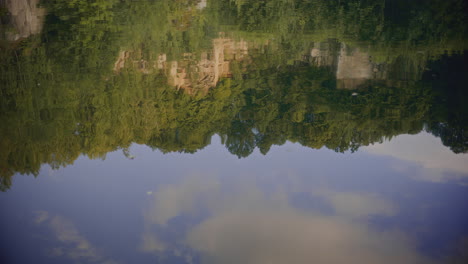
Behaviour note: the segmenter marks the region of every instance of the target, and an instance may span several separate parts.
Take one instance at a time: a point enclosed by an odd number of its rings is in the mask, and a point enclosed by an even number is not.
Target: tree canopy
[[[468,111],[464,102],[468,92],[462,87],[466,80],[466,22],[466,4],[462,1],[349,1],[297,1],[291,0],[247,1],[231,0],[209,1],[206,8],[198,7],[198,1],[183,0],[141,1],[85,1],[47,0],[42,4],[48,11],[43,33],[14,45],[2,44],[0,83],[0,163],[1,189],[7,189],[11,184],[11,177],[16,173],[37,175],[42,163],[57,168],[73,163],[80,154],[93,158],[105,158],[106,153],[119,149],[126,149],[133,143],[144,144],[164,152],[194,152],[208,145],[213,135],[218,134],[229,152],[241,158],[249,156],[256,147],[265,155],[272,146],[291,141],[313,148],[325,147],[339,152],[356,151],[363,146],[402,134],[415,134],[425,129],[437,136],[457,154],[468,151],[467,131]],[[348,69],[356,63],[367,69],[366,78],[354,78]],[[200,71],[208,63],[214,64],[212,72],[204,74]],[[338,71],[345,72],[346,78],[338,76]]]

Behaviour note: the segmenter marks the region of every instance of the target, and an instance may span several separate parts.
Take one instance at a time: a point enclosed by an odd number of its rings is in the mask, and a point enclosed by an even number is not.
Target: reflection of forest
[[[164,152],[178,151],[194,152],[208,145],[213,134],[219,134],[228,151],[239,157],[247,157],[257,148],[266,155],[272,145],[280,145],[289,140],[313,148],[327,148],[342,152],[405,133],[417,133],[425,129],[440,137],[456,153],[467,151],[468,110],[463,102],[467,95],[463,85],[466,81],[466,55],[461,52],[465,47],[465,24],[448,27],[453,21],[425,19],[426,12],[436,12],[429,6],[408,6],[419,13],[417,24],[410,15],[398,24],[390,11],[397,8],[385,1],[298,1],[294,6],[282,1],[128,1],[72,1],[58,0],[44,3],[48,11],[42,36],[34,36],[11,46],[2,42],[0,73],[0,136],[0,172],[3,188],[9,187],[13,173],[37,173],[44,162],[56,168],[70,164],[81,154],[94,158],[103,157],[110,151],[127,148],[133,143],[144,144]],[[437,9],[443,17],[453,11],[452,6]]]

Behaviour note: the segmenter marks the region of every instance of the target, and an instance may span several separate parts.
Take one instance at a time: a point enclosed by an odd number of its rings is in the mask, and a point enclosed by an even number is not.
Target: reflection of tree
[[[433,62],[427,66],[431,69],[425,74],[424,79],[433,85],[435,93],[435,99],[429,115],[428,130],[437,137],[440,137],[444,145],[449,146],[454,153],[466,153],[468,150],[468,107],[466,103],[466,98],[468,98],[468,91],[465,86],[468,81],[468,75],[467,77],[468,67],[465,61],[468,61],[468,53],[457,56],[443,56],[440,60]]]
[[[229,132],[225,141],[225,144],[230,153],[237,155],[240,158],[249,156],[254,150],[256,146],[255,137],[251,130],[249,125],[246,123],[238,120],[234,120],[231,125]]]
[[[429,131],[434,135],[441,138],[442,142],[445,146],[449,146],[451,150],[455,153],[463,153],[467,152],[467,143],[468,139],[466,134],[466,127],[457,127],[449,126],[444,123],[436,123],[429,126]]]
[[[192,153],[208,145],[213,134],[219,134],[228,150],[239,157],[248,157],[256,147],[265,155],[273,145],[282,145],[288,140],[313,148],[325,147],[341,152],[356,151],[359,147],[404,133],[416,133],[422,130],[426,121],[430,130],[455,152],[466,152],[466,91],[455,85],[467,82],[444,71],[455,60],[467,60],[462,56],[453,56],[428,65],[430,55],[439,58],[442,50],[433,38],[447,36],[444,43],[449,43],[456,34],[450,29],[442,36],[439,27],[417,34],[418,38],[428,40],[421,46],[411,44],[389,48],[392,39],[403,40],[412,38],[402,25],[392,25],[382,1],[296,1],[236,1],[237,5],[230,5],[227,0],[210,2],[205,10],[194,10],[197,1],[168,1],[98,1],[48,2],[49,15],[44,28],[43,43],[32,49],[23,43],[24,50],[2,50],[0,72],[0,161],[1,189],[7,189],[14,173],[38,173],[42,164],[46,163],[58,168],[72,163],[81,153],[93,158],[104,158],[107,152],[119,149],[126,150],[134,142],[167,152],[179,151]],[[245,60],[231,60],[229,78],[220,78],[216,86],[207,93],[186,94],[170,87],[166,73],[156,70],[145,72],[133,65],[123,65],[116,74],[112,70],[120,50],[131,50],[135,60],[156,61],[163,52],[169,61],[183,58],[184,54],[206,54],[219,30],[231,29],[252,43]],[[352,37],[346,36],[349,43],[367,40],[368,53],[356,53],[359,59],[386,58],[387,77],[371,78],[359,84],[358,96],[352,96],[353,91],[335,88],[339,85],[333,64],[335,51],[313,58],[308,55],[324,37],[346,38],[342,32],[354,32]],[[430,69],[431,83],[417,80],[426,64]],[[409,16],[405,23],[413,25],[410,31],[416,31],[420,26]],[[340,48],[340,42],[333,40],[321,45]],[[430,12],[424,7],[413,9],[417,13]],[[365,21],[370,17],[376,21],[375,27]],[[338,32],[330,32],[338,20]],[[362,65],[372,67],[385,64],[367,64],[366,60]],[[421,48],[426,54],[416,53]]]

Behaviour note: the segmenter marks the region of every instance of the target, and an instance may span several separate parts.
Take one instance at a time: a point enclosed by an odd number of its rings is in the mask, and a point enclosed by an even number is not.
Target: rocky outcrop
[[[167,54],[159,54],[156,61],[149,61],[144,59],[140,52],[136,51],[132,52],[126,51],[121,51],[114,65],[114,72],[118,73],[124,68],[130,66],[145,74],[150,74],[156,72],[163,72],[167,76],[169,85],[174,86],[177,90],[181,89],[190,94],[194,94],[198,92],[207,93],[210,88],[215,87],[221,78],[229,77],[232,75],[229,64],[233,61],[241,61],[248,57],[248,44],[244,41],[235,41],[229,38],[220,37],[213,40],[213,49],[210,51],[205,51],[198,55],[191,53],[187,53],[183,54],[183,58],[177,61],[167,61]]]
[[[171,66],[168,75],[169,83],[179,89],[184,89],[187,93],[192,94],[199,91],[206,93],[210,88],[215,87],[221,78],[231,76],[230,65],[231,61],[238,60],[242,60],[248,53],[247,43],[244,41],[237,41],[227,38],[218,38],[213,40],[213,50],[210,52],[204,52],[200,55],[200,59],[193,59],[191,54],[185,54],[183,62],[171,62]]]
[[[197,9],[201,10],[202,9],[206,8],[207,6],[207,0],[200,0],[200,1],[197,5]]]
[[[368,53],[361,51],[357,48],[348,52],[345,44],[342,44],[341,50],[338,59],[336,75],[337,81],[337,88],[348,89],[355,89],[369,80],[373,78],[373,64]]]
[[[128,59],[130,54],[129,53],[128,51],[121,51],[118,58],[114,64],[114,69],[113,67],[114,72],[118,72],[122,69],[124,68],[126,60]]]
[[[327,67],[336,75],[337,89],[358,89],[369,85],[370,81],[375,81],[384,82],[389,86],[397,86],[412,81],[420,80],[426,67],[427,58],[422,55],[417,58],[407,58],[399,57],[389,62],[375,62],[372,57],[370,52],[364,48],[350,47],[344,43],[340,43],[334,40],[330,40],[326,42],[318,42],[313,44],[310,54],[305,56],[310,64],[319,67]]]
[[[338,89],[356,89],[366,84],[368,80],[377,79],[385,79],[386,75],[384,69],[385,65],[378,64],[373,62],[368,52],[363,51],[358,48],[351,48],[346,45],[347,44],[330,41],[329,42],[319,43],[314,43],[313,47],[310,53],[310,63],[319,67],[328,67],[335,72]]]
[[[310,61],[314,66],[323,67],[327,67],[336,68],[337,62],[337,58],[339,54],[339,43],[331,41],[327,42],[320,42],[314,43],[310,53]]]
[[[9,41],[16,41],[20,39],[26,38],[32,35],[39,34],[42,30],[45,14],[45,9],[38,6],[40,0],[1,0],[1,5],[5,7],[9,11],[8,23],[11,28],[5,32],[5,38]]]

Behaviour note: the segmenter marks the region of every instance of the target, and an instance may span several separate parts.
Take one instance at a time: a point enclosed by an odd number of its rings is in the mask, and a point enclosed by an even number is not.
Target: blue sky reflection
[[[46,164],[37,178],[17,175],[11,191],[1,194],[0,205],[8,218],[2,219],[2,244],[5,250],[1,253],[9,263],[25,263],[33,258],[42,263],[308,263],[312,260],[317,263],[435,263],[447,261],[447,255],[459,255],[468,236],[466,223],[468,219],[468,187],[463,183],[468,174],[463,167],[452,166],[455,161],[441,162],[435,169],[443,172],[442,177],[435,178],[427,172],[433,168],[423,162],[431,151],[446,148],[441,145],[427,145],[427,133],[411,137],[413,142],[424,142],[425,154],[418,160],[418,153],[400,154],[404,138],[363,149],[356,153],[336,153],[327,149],[315,150],[291,143],[275,147],[265,157],[256,151],[246,159],[238,159],[227,152],[215,135],[210,146],[194,155],[177,153],[163,154],[140,145],[134,145],[129,149],[134,159],[128,159],[119,151],[108,154],[104,162],[80,157],[72,166],[52,171]],[[467,157],[460,154],[461,161]]]

